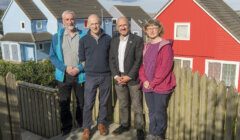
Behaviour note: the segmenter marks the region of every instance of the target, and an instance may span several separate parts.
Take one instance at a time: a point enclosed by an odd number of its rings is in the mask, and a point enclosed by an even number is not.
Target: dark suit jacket
[[[138,73],[142,60],[143,46],[144,46],[142,38],[136,35],[130,33],[129,36],[125,52],[124,65],[124,74],[128,75],[131,79],[128,83],[130,85],[134,85],[139,83],[138,80]],[[120,75],[118,57],[118,50],[120,41],[119,37],[114,37],[111,42],[109,58],[110,67],[111,71],[113,77],[117,75]]]

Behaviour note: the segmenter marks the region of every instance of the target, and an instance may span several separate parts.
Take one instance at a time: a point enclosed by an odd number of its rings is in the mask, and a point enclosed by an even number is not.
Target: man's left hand
[[[121,76],[121,83],[125,84],[129,82],[131,79],[129,76],[125,75],[126,76]]]

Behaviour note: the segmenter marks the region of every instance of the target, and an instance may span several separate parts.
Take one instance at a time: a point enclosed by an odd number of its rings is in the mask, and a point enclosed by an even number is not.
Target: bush
[[[5,75],[9,72],[13,73],[16,77],[17,80],[19,80],[27,82],[45,86],[55,87],[56,85],[56,83],[54,79],[54,68],[50,62],[51,61],[47,60],[39,62],[31,61],[23,63],[17,64],[0,60],[0,75],[3,76],[7,76]]]

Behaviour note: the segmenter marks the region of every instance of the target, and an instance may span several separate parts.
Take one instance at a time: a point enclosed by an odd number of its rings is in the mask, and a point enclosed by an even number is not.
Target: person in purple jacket
[[[173,57],[172,42],[168,40],[162,38],[164,31],[163,27],[158,20],[149,20],[144,27],[144,29],[149,41],[145,44],[143,54],[143,61],[139,71],[139,77],[142,85],[142,89],[145,95],[146,102],[149,110],[149,118],[150,122],[149,127],[149,133],[146,139],[149,140],[160,140],[165,139],[165,135],[167,127],[167,109],[169,100],[174,89],[176,85],[175,77],[173,71]]]

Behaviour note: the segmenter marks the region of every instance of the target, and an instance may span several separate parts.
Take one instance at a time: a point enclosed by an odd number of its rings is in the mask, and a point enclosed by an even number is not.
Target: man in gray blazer
[[[138,140],[144,140],[143,121],[142,93],[139,88],[138,73],[142,60],[143,43],[143,39],[136,35],[130,33],[129,26],[130,26],[127,17],[120,17],[117,21],[117,29],[119,33],[119,36],[113,38],[111,42],[110,53],[109,58],[111,73],[115,80],[115,88],[117,96],[120,106],[120,120],[121,125],[115,130],[113,132],[114,135],[118,135],[124,132],[129,130],[130,126],[129,117],[129,107],[131,103],[131,108],[134,112],[135,116],[135,126],[137,130],[137,134]],[[129,96],[130,98],[132,100],[129,100]]]

